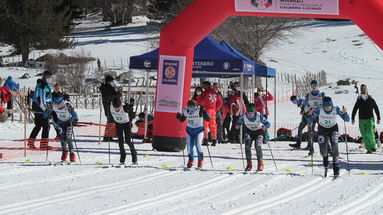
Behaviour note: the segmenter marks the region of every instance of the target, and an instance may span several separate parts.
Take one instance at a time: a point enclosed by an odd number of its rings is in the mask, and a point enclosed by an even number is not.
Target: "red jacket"
[[[227,117],[226,116],[231,114],[231,112],[229,104],[227,103],[228,104],[223,104],[222,109],[221,107],[222,118],[223,120]]]
[[[2,98],[0,98],[2,102],[7,103],[11,100],[12,95],[10,90],[6,87],[0,87],[0,97]]]
[[[246,108],[244,102],[242,101],[241,103],[240,92],[236,92],[234,95],[229,95],[229,103],[231,111],[231,115],[234,116],[240,116],[244,113],[246,112]],[[240,108],[240,103],[242,106],[242,111]]]
[[[205,110],[212,109],[214,108],[216,111],[220,110],[221,106],[222,106],[223,102],[219,95],[211,88],[208,88],[202,93],[201,98],[201,103]]]
[[[4,107],[1,105],[0,106],[0,114],[4,113],[5,111]]]
[[[259,95],[254,97],[254,101],[256,108],[257,112],[258,112],[264,115],[265,113],[269,114],[269,110],[267,109],[266,111],[266,102],[274,100],[274,98],[272,94],[268,92],[267,95]]]
[[[194,95],[192,99],[196,101],[197,103],[197,105],[202,106],[202,95],[195,95],[195,97]]]

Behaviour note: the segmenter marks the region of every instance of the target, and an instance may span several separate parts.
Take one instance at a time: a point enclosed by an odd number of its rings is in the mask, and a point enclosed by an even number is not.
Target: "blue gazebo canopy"
[[[193,77],[229,77],[238,76],[242,73],[246,76],[254,75],[254,63],[248,60],[244,59],[232,52],[222,46],[218,43],[209,35],[200,42],[195,48],[194,52],[193,73]],[[135,56],[130,57],[130,69],[135,69],[156,70],[158,67],[158,61],[159,51],[160,50],[156,49],[152,51],[141,55]]]
[[[255,76],[262,77],[274,77],[274,79],[276,75],[276,71],[274,68],[270,68],[265,66],[260,65],[250,59],[237,50],[224,40],[220,42],[221,47],[222,46],[229,51],[233,53],[237,56],[245,60],[253,65],[254,69]]]

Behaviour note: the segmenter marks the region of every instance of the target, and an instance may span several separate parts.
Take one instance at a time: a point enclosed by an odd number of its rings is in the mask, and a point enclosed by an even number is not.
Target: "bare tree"
[[[125,25],[132,22],[132,15],[135,3],[135,0],[105,0],[102,4],[103,14],[104,20],[110,22],[112,27],[113,26]]]
[[[288,33],[293,32],[294,28],[301,25],[303,23],[303,19],[271,17],[232,17],[227,20],[212,33],[214,37],[219,40],[225,40],[242,53],[259,64],[265,64],[259,60],[266,48],[280,40],[288,38]]]
[[[82,49],[81,51],[73,52],[71,56],[67,56],[61,53],[59,56],[50,59],[47,63],[47,69],[53,72],[57,83],[65,87],[69,92],[82,94],[85,93],[88,86],[85,82],[87,75],[87,64],[91,61],[96,60],[90,57],[90,53],[85,53]]]

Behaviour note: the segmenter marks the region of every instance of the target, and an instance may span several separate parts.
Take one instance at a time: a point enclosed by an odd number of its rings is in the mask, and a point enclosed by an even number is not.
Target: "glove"
[[[177,113],[176,117],[179,121],[181,118],[181,114],[179,113]]]
[[[74,120],[72,123],[72,126],[77,126],[78,122],[78,120]]]
[[[45,118],[45,119],[49,118],[50,114],[50,112],[48,110],[44,110],[43,113],[43,118]]]

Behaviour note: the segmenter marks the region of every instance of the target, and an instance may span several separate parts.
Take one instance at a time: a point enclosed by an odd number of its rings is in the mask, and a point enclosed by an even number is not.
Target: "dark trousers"
[[[222,131],[223,129],[223,137],[224,139],[228,139],[228,137],[230,133],[230,127],[231,119],[231,115],[228,114],[228,116],[227,114],[224,120],[222,128],[223,127]]]
[[[48,143],[49,133],[49,119],[43,117],[43,114],[37,113],[35,115],[35,122],[34,120],[35,126],[32,131],[29,138],[30,138],[29,142],[34,143],[35,140],[37,136],[41,129],[42,127],[41,144],[46,144]]]
[[[232,124],[230,132],[230,138],[229,136],[230,141],[239,142],[239,129],[236,129],[235,125],[236,125],[240,117],[238,116],[233,116],[232,119]]]
[[[104,105],[105,116],[107,117],[107,126],[105,128],[104,137],[104,141],[111,141],[113,139],[112,134],[113,128],[113,124],[109,124],[112,123],[114,123],[114,121],[113,117],[110,112],[110,104],[108,105]]]
[[[223,137],[223,128],[222,115],[220,111],[219,110],[216,114],[216,118],[217,130],[217,136],[218,142],[223,142],[224,138]]]
[[[319,146],[321,155],[324,159],[323,158],[323,163],[325,167],[328,167],[328,157],[329,153],[332,156],[333,160],[333,165],[339,168],[339,156],[338,141],[339,135],[340,137],[338,130],[338,125],[333,126],[335,127],[330,128],[326,128],[319,126],[318,131],[319,134],[318,139]]]
[[[251,150],[252,142],[254,142],[255,149],[256,149],[257,160],[260,161],[263,159],[263,155],[261,146],[263,142],[264,136],[264,131],[262,130],[252,131],[244,127],[244,137],[245,149],[246,159],[247,161],[251,161],[252,159],[252,155]]]
[[[137,152],[135,148],[133,143],[131,141],[131,133],[130,124],[128,123],[120,124],[115,122],[118,139],[120,152],[120,163],[125,163],[126,156],[126,152],[124,146],[124,139],[125,141],[125,143],[129,146],[132,157],[132,161],[133,163],[137,162]]]

